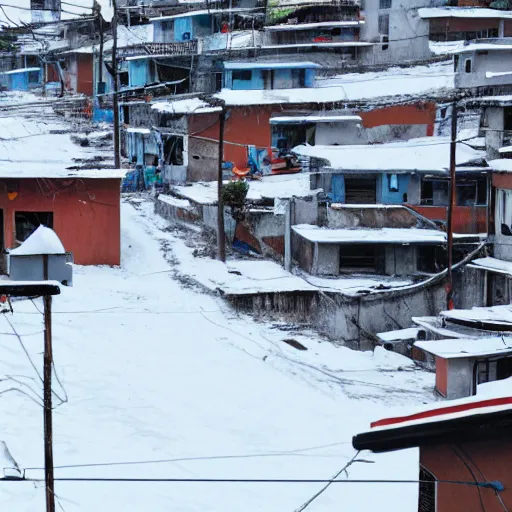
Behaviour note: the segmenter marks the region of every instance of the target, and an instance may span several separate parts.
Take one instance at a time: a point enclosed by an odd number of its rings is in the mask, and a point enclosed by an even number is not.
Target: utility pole
[[[112,62],[114,87],[113,94],[113,106],[114,128],[114,153],[115,168],[118,169],[121,167],[120,151],[120,130],[119,107],[119,100],[118,96],[119,90],[118,69],[117,48],[117,0],[111,0],[113,9],[112,27],[113,37]]]
[[[43,378],[44,430],[45,466],[46,504],[46,512],[55,512],[54,464],[53,463],[53,433],[52,410],[52,365],[53,361],[52,346],[51,312],[52,298],[50,294],[43,297],[44,309],[44,355]],[[48,281],[48,255],[44,255],[44,279]]]
[[[447,214],[447,235],[448,257],[448,273],[447,296],[447,306],[449,310],[453,309],[453,278],[452,274],[453,258],[453,211],[456,204],[456,154],[457,132],[457,103],[455,100],[452,105],[451,124],[450,162],[450,192],[448,209]]]
[[[223,105],[219,118],[219,135],[218,158],[218,174],[217,178],[218,192],[218,228],[217,232],[218,252],[218,259],[224,263],[226,259],[225,248],[224,206],[222,194],[223,176],[223,168],[224,136],[226,113],[224,106]]]

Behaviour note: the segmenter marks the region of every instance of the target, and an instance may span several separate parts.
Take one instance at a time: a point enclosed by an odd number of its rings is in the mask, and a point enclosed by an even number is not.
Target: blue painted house
[[[5,72],[3,74],[6,79],[7,87],[10,90],[27,91],[32,88],[37,87],[42,85],[42,72],[41,68],[35,67],[27,68],[17,69]]]
[[[220,31],[221,25],[219,18],[222,14],[222,11],[212,9],[210,10],[200,10],[169,16],[165,16],[149,19],[153,24],[153,41],[159,43],[182,42],[194,40],[207,36]]]
[[[146,85],[154,83],[158,81],[158,76],[155,63],[153,59],[144,56],[142,57],[138,57],[132,58],[127,60],[128,68],[128,87],[132,88],[143,87]]]
[[[321,67],[318,63],[307,62],[226,62],[224,65],[224,88],[235,90],[257,90],[280,89],[309,88],[313,87],[315,82],[316,70]]]

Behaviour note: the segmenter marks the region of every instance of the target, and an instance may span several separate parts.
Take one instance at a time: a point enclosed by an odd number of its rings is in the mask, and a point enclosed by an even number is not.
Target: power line
[[[265,478],[261,479],[252,478],[248,479],[238,478],[146,478],[100,477],[56,477],[54,481],[67,482],[99,482],[122,483],[212,483],[257,484],[314,484],[318,483],[341,484],[412,484],[427,483],[432,484],[431,480],[406,479],[402,480],[380,479],[346,479],[342,480],[322,479],[269,479]],[[500,486],[500,482],[480,482],[453,480],[436,480],[435,482],[439,484],[461,485],[466,486],[487,488],[495,490]],[[44,482],[45,479],[35,478],[7,479],[3,478],[0,482]]]
[[[193,457],[184,457],[169,459],[165,459],[138,461],[126,461],[99,463],[79,464],[55,466],[56,469],[67,469],[76,468],[112,466],[131,465],[138,465],[168,463],[190,461],[233,459],[255,458],[264,457],[295,456],[311,456],[309,455],[304,455],[303,452],[317,450],[330,447],[351,444],[351,441],[340,442],[293,450],[276,452],[248,454],[232,455],[203,456]],[[42,470],[42,467],[28,467],[24,470]]]
[[[355,462],[358,455],[359,455],[360,451],[357,451],[355,455],[343,466],[343,468],[338,471],[333,477],[330,482],[325,485],[321,490],[316,493],[294,512],[301,512],[305,510],[310,504],[324,492],[325,492],[330,485],[344,472],[346,472],[348,467]],[[347,474],[348,477],[348,473]]]

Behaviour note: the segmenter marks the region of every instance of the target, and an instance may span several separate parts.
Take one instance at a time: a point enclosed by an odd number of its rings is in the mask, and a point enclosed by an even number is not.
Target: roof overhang
[[[23,282],[3,281],[5,282],[0,281],[0,295],[7,295],[13,297],[32,297],[48,295],[60,295],[60,287],[56,282],[46,281]]]

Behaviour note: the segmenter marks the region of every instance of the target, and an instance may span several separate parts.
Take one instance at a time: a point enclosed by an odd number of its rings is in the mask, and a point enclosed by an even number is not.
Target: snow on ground
[[[176,236],[155,218],[150,204],[133,202],[122,205],[122,264],[120,268],[75,266],[74,285],[55,298],[53,321],[55,365],[63,387],[55,383],[55,393],[62,397],[65,388],[69,401],[54,410],[54,440],[56,476],[99,477],[270,478],[331,478],[354,454],[350,438],[380,417],[400,414],[403,406],[433,401],[433,375],[416,369],[410,360],[388,351],[358,352],[331,344],[306,330],[288,331],[287,327],[259,323],[230,309],[219,297],[182,285],[173,271],[173,262],[181,258]],[[143,483],[56,482],[56,494],[65,511],[185,511],[190,512],[293,511],[321,488],[322,484]],[[0,373],[6,376],[2,389],[17,386],[37,401],[41,385],[8,322],[12,323],[40,372],[42,364],[42,328],[41,303],[16,302],[14,315],[2,318]],[[19,392],[2,393],[1,436],[21,468],[43,467],[42,410],[33,400]],[[309,507],[311,511],[356,510],[360,511],[387,510],[397,512],[414,510],[417,505],[417,485],[355,484],[334,484]],[[377,478],[416,479],[418,470],[417,450],[381,455],[361,454],[369,463],[357,463],[349,469],[350,478]],[[44,484],[5,482],[0,495],[0,506],[13,512],[33,512],[44,507]],[[173,462],[58,468],[66,465],[161,460]],[[282,341],[293,337],[309,350],[299,352]],[[27,477],[44,477],[41,470],[27,470]]]
[[[344,74],[336,77],[318,78],[316,87],[341,87],[345,90],[347,100],[369,99],[373,98],[414,94],[421,94],[454,88],[454,78],[453,63],[449,61],[428,65],[403,68],[395,67],[380,72],[354,73]]]

